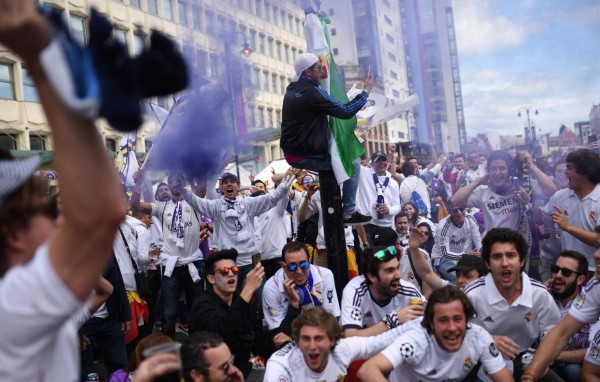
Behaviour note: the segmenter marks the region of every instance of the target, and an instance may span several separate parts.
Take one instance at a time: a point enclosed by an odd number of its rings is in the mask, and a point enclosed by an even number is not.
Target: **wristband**
[[[400,325],[396,311],[392,312],[387,314],[386,315],[382,320],[388,329],[392,329]]]
[[[521,376],[521,381],[530,381],[534,382],[537,380],[533,374],[529,372],[525,371],[524,371]]]

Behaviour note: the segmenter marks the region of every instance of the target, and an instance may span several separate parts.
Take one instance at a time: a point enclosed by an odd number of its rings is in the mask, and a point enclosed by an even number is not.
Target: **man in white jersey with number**
[[[302,382],[343,381],[348,371],[348,366],[355,360],[368,358],[378,353],[397,337],[407,329],[402,326],[376,336],[361,338],[343,338],[342,330],[336,318],[321,308],[313,308],[302,313],[292,324],[292,335],[294,342],[289,344],[271,356],[267,363],[264,381],[269,382],[275,381],[282,382]]]
[[[398,253],[394,245],[387,248],[367,248],[363,253],[363,270],[364,274],[353,279],[346,285],[342,294],[341,319],[341,324],[346,337],[357,336],[373,336],[419,317],[424,313],[422,304],[425,298],[414,285],[401,279],[398,258]]]
[[[390,379],[406,381],[462,381],[480,361],[494,382],[503,382],[514,381],[490,334],[478,325],[469,324],[469,319],[475,315],[475,309],[464,293],[454,286],[446,286],[433,292],[428,301],[424,317],[414,321],[420,321],[420,324],[413,325],[382,352],[365,363],[357,374],[362,381],[375,382],[388,380],[384,374],[390,373]]]

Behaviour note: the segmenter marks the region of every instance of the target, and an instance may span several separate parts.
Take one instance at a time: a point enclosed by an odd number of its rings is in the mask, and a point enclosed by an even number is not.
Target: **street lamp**
[[[533,106],[528,106],[526,107],[521,107],[518,112],[517,117],[520,118],[522,117],[521,110],[525,111],[526,115],[526,120],[527,124],[524,128],[525,132],[525,140],[526,144],[530,149],[535,148],[537,144],[537,140],[535,127],[535,123],[531,120],[530,116],[530,112],[533,108],[535,116],[539,114],[538,110]]]
[[[237,44],[235,38],[240,34],[243,39],[243,44],[242,48],[239,52],[245,57],[249,57],[252,52],[246,39],[246,35],[238,30],[225,34],[224,38],[225,44],[225,60],[229,93],[231,102],[230,109],[230,116],[235,138],[233,145],[236,170],[236,175],[240,181],[238,146],[238,128],[243,125],[243,135],[246,135],[247,131],[245,125],[243,94],[243,80],[242,76],[243,70],[239,60],[234,60],[232,49],[232,45]],[[241,138],[248,138],[246,136]]]

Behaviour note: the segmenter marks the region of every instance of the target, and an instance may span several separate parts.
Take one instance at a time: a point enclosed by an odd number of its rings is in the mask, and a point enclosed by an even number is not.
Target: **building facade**
[[[107,16],[115,25],[115,37],[126,43],[132,56],[139,53],[147,41],[151,29],[160,30],[178,42],[187,60],[193,76],[204,77],[229,91],[232,87],[230,81],[231,77],[242,82],[243,109],[248,133],[247,139],[241,147],[241,165],[256,173],[273,160],[281,158],[279,139],[283,93],[294,75],[293,64],[295,57],[306,49],[303,28],[304,15],[301,6],[302,0],[50,0],[43,3],[61,11],[67,20],[73,37],[81,42],[88,39],[86,26],[91,5]],[[19,154],[33,150],[52,151],[52,137],[27,69],[17,57],[0,46],[0,145]],[[146,153],[161,126],[148,114],[138,133],[136,151]],[[122,133],[112,129],[102,120],[97,125],[105,139],[108,151],[114,151]],[[174,104],[172,98],[157,98],[148,100],[168,109]],[[231,76],[232,62],[241,65],[241,73]],[[245,43],[253,52],[247,57],[240,55]]]

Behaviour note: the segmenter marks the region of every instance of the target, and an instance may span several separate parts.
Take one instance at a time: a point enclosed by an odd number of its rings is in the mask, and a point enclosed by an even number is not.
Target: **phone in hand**
[[[256,267],[256,263],[257,265],[260,261],[261,263],[260,253],[256,253],[252,255],[252,268]]]

